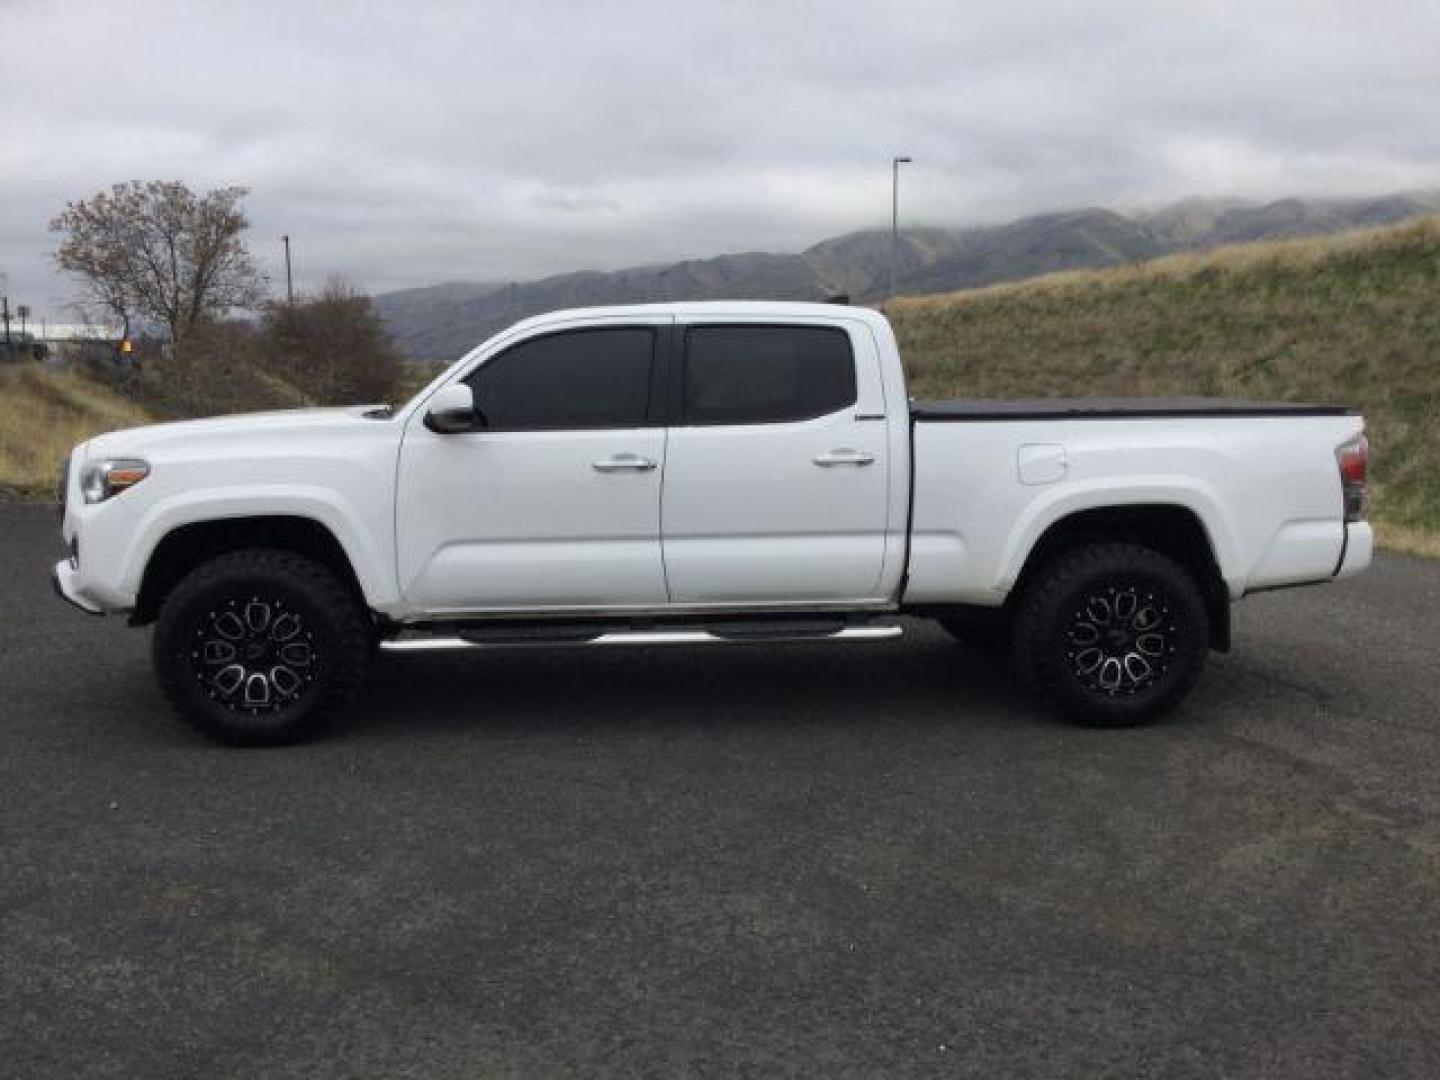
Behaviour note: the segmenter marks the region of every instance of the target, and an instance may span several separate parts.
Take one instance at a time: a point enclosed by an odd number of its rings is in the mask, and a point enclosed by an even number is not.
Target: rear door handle
[[[842,465],[859,466],[868,466],[874,462],[875,458],[873,454],[849,448],[841,448],[814,456],[813,461],[817,466],[830,467]]]
[[[624,471],[643,472],[655,469],[658,465],[654,460],[646,459],[630,453],[621,453],[592,463],[592,468],[596,471],[604,473],[620,472]]]

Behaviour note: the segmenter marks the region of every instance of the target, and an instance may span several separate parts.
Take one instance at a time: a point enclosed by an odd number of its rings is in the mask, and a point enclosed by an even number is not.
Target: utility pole
[[[293,305],[294,301],[291,259],[290,238],[288,234],[281,237],[284,246],[287,293],[287,303]]]
[[[893,298],[896,292],[896,272],[898,253],[898,177],[900,165],[911,163],[913,158],[906,156],[897,156],[892,159],[892,234],[890,258],[890,269],[889,296]]]
[[[7,347],[11,344],[9,304],[8,299],[8,275],[0,273],[0,317],[3,321],[4,342]]]

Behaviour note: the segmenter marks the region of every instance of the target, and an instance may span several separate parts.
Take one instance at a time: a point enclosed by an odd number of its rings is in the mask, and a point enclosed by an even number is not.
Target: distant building
[[[104,344],[116,347],[123,338],[123,328],[118,325],[95,323],[44,323],[37,339],[54,347],[67,344]]]
[[[132,356],[123,335],[123,327],[117,324],[93,323],[44,323],[41,328],[40,340],[44,343],[51,358],[62,363],[86,359],[93,362],[115,362],[123,365],[131,362]]]

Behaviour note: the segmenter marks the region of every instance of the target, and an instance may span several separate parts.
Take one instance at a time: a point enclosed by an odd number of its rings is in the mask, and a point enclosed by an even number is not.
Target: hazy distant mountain
[[[1106,266],[1141,261],[1167,253],[1263,239],[1334,232],[1384,224],[1440,210],[1440,192],[1344,200],[1286,199],[1261,205],[1232,199],[1190,198],[1156,211],[1125,214],[1098,208],[1043,214],[988,228],[903,230],[896,258],[896,290],[907,294],[934,293],[1036,276],[1058,270]],[[746,253],[605,272],[576,272],[523,283],[451,283],[378,295],[374,301],[398,345],[409,356],[428,359],[453,358],[518,319],[549,310],[594,305],[700,299],[823,299],[842,293],[861,303],[889,295],[891,248],[889,231],[864,231],[827,239],[798,254]]]

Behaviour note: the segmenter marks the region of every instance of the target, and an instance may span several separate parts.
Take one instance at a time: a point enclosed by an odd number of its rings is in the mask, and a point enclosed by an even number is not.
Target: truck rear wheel
[[[352,699],[362,683],[370,654],[371,628],[367,612],[335,574],[317,562],[292,552],[272,549],[246,549],[222,555],[196,568],[173,589],[159,613],[153,640],[153,663],[163,691],[184,719],[212,738],[238,745],[273,745],[297,741],[316,733],[335,710]]]
[[[1134,543],[1105,542],[1070,550],[1042,568],[1027,586],[1016,611],[1012,644],[1018,669],[1039,694],[1074,720],[1098,726],[1130,726],[1157,717],[1175,706],[1191,690],[1202,671],[1209,647],[1208,616],[1200,591],[1192,577],[1171,558]]]

